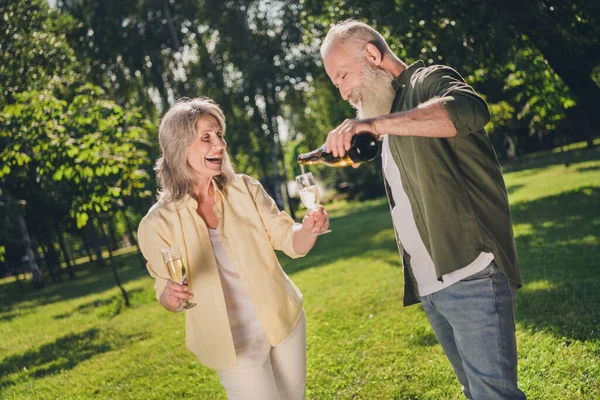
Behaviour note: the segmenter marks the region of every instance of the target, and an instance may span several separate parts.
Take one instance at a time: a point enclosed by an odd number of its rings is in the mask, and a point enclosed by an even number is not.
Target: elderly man
[[[485,101],[451,68],[439,65],[426,67],[421,60],[409,66],[393,54],[383,37],[371,27],[358,21],[348,20],[333,26],[322,43],[321,54],[327,74],[340,93],[357,111],[358,119],[345,121],[328,135],[326,146],[337,157],[349,149],[352,136],[361,131],[368,131],[383,139],[382,160],[385,183],[404,273],[404,306],[421,302],[432,327],[462,386],[465,396],[470,399],[522,399],[526,396],[517,386],[517,359],[514,317],[515,292],[521,283],[506,190],[498,160],[484,129],[490,115]]]

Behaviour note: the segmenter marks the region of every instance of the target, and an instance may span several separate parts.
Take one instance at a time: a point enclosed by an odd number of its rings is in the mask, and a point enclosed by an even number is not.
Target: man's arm
[[[332,151],[335,156],[344,154],[350,147],[352,136],[361,131],[369,131],[377,136],[386,135],[449,138],[481,130],[489,120],[490,116],[487,104],[471,87],[464,82],[457,72],[447,67],[441,67],[432,71],[422,78],[429,100],[410,110],[398,112],[374,118],[358,120],[347,120],[328,134],[327,142],[327,150]]]
[[[409,110],[381,116],[372,120],[373,133],[379,136],[384,135],[409,136],[433,137],[448,138],[457,136],[457,131],[451,120],[445,105],[446,99],[442,98],[435,98],[424,103],[413,109]]]

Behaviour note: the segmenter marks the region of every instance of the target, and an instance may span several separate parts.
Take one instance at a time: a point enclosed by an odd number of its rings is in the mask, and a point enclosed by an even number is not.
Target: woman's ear
[[[375,66],[379,66],[381,63],[383,59],[383,55],[376,46],[372,43],[367,43],[364,50],[365,50],[365,55],[367,59],[371,64]]]

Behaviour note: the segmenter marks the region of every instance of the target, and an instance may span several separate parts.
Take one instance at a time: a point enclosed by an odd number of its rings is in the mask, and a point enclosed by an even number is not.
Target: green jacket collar
[[[401,91],[406,85],[414,73],[417,69],[425,67],[423,60],[419,60],[408,66],[408,67],[403,71],[392,81],[392,85],[396,92]]]

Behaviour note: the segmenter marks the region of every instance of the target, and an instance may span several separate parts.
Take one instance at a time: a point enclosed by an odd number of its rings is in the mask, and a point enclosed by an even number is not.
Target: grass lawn
[[[120,272],[134,307],[126,309],[114,284],[110,270],[84,264],[77,267],[77,281],[49,284],[41,292],[32,292],[27,285],[22,288],[11,277],[0,282],[0,399],[162,399],[173,398],[226,399],[215,373],[202,365],[184,347],[184,315],[166,313],[154,299],[153,283],[131,250],[123,250],[117,257]],[[329,206],[332,232],[322,237],[310,255],[298,261],[280,257],[283,266],[303,293],[307,317],[308,375],[308,399],[462,399],[457,380],[434,336],[420,305],[401,308],[402,276],[386,199],[357,203],[337,203]],[[520,386],[531,399],[600,399],[600,150],[569,149],[569,153],[528,157],[504,168],[524,282],[517,299],[516,312]]]

